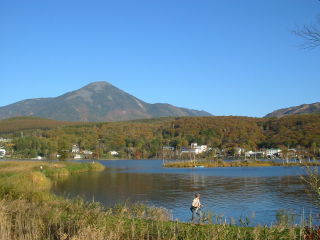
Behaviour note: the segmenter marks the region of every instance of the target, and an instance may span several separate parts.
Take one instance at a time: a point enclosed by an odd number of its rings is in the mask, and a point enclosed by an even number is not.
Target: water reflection
[[[231,218],[238,219],[242,216],[256,215],[251,224],[269,224],[275,221],[275,215],[278,209],[294,210],[299,215],[303,211],[316,213],[320,210],[307,196],[299,178],[301,168],[284,168],[280,167],[258,168],[232,168],[210,169],[163,169],[160,161],[106,161],[102,162],[110,168],[103,173],[86,173],[69,177],[67,180],[59,182],[54,186],[53,191],[58,194],[65,194],[70,197],[81,196],[89,200],[95,199],[110,207],[118,203],[129,201],[135,202],[139,201],[151,205],[165,207],[173,211],[173,217],[185,222],[191,218],[189,208],[194,193],[199,191],[202,195],[202,201],[205,206],[205,211],[209,211]]]

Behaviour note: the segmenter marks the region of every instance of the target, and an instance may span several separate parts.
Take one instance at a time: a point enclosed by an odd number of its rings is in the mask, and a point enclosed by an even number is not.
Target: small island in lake
[[[165,167],[178,168],[207,168],[230,167],[259,167],[282,166],[289,166],[287,167],[296,166],[320,166],[320,162],[318,161],[303,161],[305,162],[293,161],[288,162],[286,161],[264,161],[260,160],[254,161],[240,160],[230,161],[216,160],[194,161],[181,161],[177,160],[179,161],[174,161],[164,162],[163,166]]]

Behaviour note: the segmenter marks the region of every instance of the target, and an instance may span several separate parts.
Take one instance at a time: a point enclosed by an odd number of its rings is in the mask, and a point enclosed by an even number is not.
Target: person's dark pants
[[[201,208],[195,208],[191,207],[190,209],[192,213],[192,220],[190,220],[194,223],[196,223],[196,220],[199,224],[200,223],[203,215],[201,210],[199,209]]]

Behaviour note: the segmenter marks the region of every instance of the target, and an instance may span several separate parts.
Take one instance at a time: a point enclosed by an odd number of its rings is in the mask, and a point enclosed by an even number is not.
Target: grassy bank
[[[82,163],[82,164],[71,162],[56,162],[24,161],[4,161],[0,163],[0,193],[1,197],[12,197],[33,198],[42,196],[46,199],[55,197],[50,192],[51,186],[55,178],[67,177],[71,174],[75,174],[88,171],[101,171],[105,169],[105,167],[98,163]]]
[[[225,161],[220,160],[216,161],[214,160],[210,160],[208,161],[176,161],[168,162],[164,164],[165,167],[180,168],[192,168],[201,166],[209,168],[226,167],[260,167],[281,166],[320,166],[320,163],[316,162],[303,162],[301,163],[297,162],[293,163],[293,162],[288,163],[284,162],[284,163],[280,162],[266,161]]]
[[[108,239],[112,240],[129,239],[169,239],[173,240],[184,239],[188,240],[203,239],[245,239],[249,240],[266,239],[303,239],[303,228],[281,225],[273,227],[242,227],[222,224],[193,225],[186,223],[171,221],[170,213],[164,209],[148,207],[139,203],[131,206],[121,205],[108,209],[97,203],[89,203],[79,199],[68,200],[54,195],[49,192],[55,178],[90,170],[102,170],[103,166],[96,164],[62,163],[24,162],[0,162],[0,239],[27,239],[31,240],[40,239],[88,240],[92,239],[97,240]]]

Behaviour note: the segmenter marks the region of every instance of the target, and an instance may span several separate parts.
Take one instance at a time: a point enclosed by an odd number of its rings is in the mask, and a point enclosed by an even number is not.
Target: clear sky
[[[215,115],[263,116],[271,111],[281,108],[320,101],[320,49],[304,50],[298,47],[303,41],[291,32],[298,26],[316,23],[320,13],[320,1],[315,0],[115,0],[0,0],[0,107],[28,98],[54,97],[79,88],[93,81],[106,81],[127,92],[149,103],[164,102],[178,106],[208,111]]]

